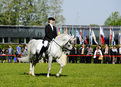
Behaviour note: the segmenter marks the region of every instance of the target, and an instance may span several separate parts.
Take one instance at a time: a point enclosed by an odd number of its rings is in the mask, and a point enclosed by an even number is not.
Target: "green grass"
[[[36,76],[29,76],[28,74],[29,68],[29,64],[27,63],[7,63],[3,63],[5,64],[0,63],[0,87],[119,87],[117,86],[121,87],[121,65],[119,64],[114,65],[110,64],[67,64],[63,69],[63,71],[60,77],[58,78],[55,77],[55,74],[59,71],[60,67],[61,66],[56,63],[54,63],[52,64],[51,73],[50,71],[51,75],[50,78],[48,78],[46,77],[48,64],[40,64],[39,62],[35,68],[35,72]]]

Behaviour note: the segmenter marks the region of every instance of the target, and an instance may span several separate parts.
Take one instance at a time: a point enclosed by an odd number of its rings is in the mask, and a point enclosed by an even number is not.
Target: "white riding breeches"
[[[44,42],[44,47],[47,47],[48,43],[48,41],[46,39]]]
[[[47,39],[46,41],[45,39],[44,44],[42,42],[37,45],[37,52],[39,53],[44,45],[45,48],[46,46],[47,48],[48,43]]]

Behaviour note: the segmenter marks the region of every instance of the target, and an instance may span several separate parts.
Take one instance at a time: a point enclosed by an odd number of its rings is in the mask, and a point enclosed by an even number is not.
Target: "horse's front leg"
[[[65,65],[63,65],[61,60],[57,58],[56,60],[61,66],[59,73],[56,74],[56,78],[57,76],[58,78],[61,73],[64,66]]]
[[[31,75],[32,75],[32,62],[30,62],[30,70],[28,74]]]
[[[49,57],[48,66],[48,70],[47,77],[49,77],[49,74],[51,69],[52,57]]]

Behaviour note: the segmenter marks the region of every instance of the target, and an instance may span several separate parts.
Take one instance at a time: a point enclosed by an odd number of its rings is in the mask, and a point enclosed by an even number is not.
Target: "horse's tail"
[[[28,48],[27,46],[28,51],[28,55],[24,57],[20,58],[17,59],[21,62],[26,62],[26,63],[30,62],[30,58],[29,60],[30,56],[30,44],[31,40],[28,44]]]

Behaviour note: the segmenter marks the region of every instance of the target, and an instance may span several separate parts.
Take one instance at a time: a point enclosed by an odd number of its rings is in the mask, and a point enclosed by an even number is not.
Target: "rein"
[[[63,46],[61,46],[58,44],[54,39],[53,41],[59,46],[61,47],[59,48],[62,48],[63,50]],[[64,50],[65,49],[67,49],[63,51],[69,50],[70,52],[71,50],[70,49],[64,47]],[[65,45],[71,40],[69,39]]]

